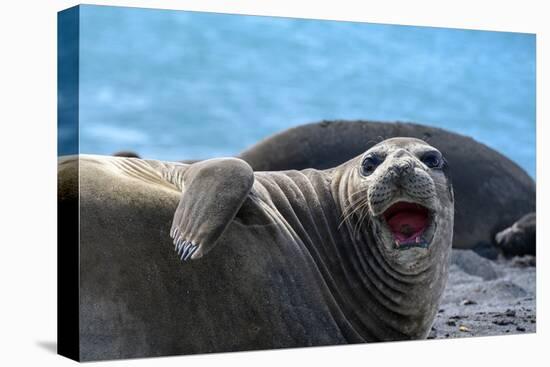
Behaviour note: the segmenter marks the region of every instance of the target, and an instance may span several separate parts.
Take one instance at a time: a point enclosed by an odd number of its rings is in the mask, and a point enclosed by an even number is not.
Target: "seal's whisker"
[[[361,222],[364,216],[365,212],[364,208],[361,212],[361,213],[357,222],[354,227],[353,234],[353,238],[356,238],[357,232],[359,228]]]
[[[354,203],[350,203],[344,210],[342,216],[342,220],[339,225],[338,228],[340,228],[344,222],[348,221],[350,217],[358,211],[362,209],[366,204],[368,207],[368,198],[366,197],[361,200]],[[351,210],[348,212],[346,211]]]
[[[342,215],[343,216],[342,220],[339,225],[338,228],[340,228],[342,224],[348,220],[353,214],[359,210],[361,206],[359,205],[355,205],[353,206],[351,205],[346,208],[346,209],[349,208],[354,209],[349,212],[350,213],[345,214],[345,209],[344,211]]]
[[[347,217],[357,210],[358,206],[359,208],[361,204],[362,203],[358,201],[358,202],[350,204],[349,206],[345,207],[343,213],[341,214],[345,217]]]
[[[368,202],[368,198],[366,196],[354,202],[350,202],[348,206],[344,208],[344,209],[343,213],[347,215],[351,213],[348,213],[348,210],[352,209],[352,212],[356,210],[356,208],[360,207],[366,203],[364,202]]]
[[[354,227],[353,225],[353,229],[352,234],[355,238],[356,232],[357,234],[358,227],[362,221],[363,221],[365,216],[368,211],[368,199],[366,198],[359,202],[355,205],[354,210],[344,217],[339,227],[345,222],[352,224],[348,221],[351,216],[359,211],[359,217],[358,221]]]
[[[369,189],[363,189],[353,193],[348,197],[349,205],[344,208],[344,212],[350,208],[361,202],[365,199],[364,198],[360,198],[357,200],[352,200],[353,196],[363,193],[365,194],[365,197],[368,190]]]
[[[356,207],[357,205],[361,203],[363,199],[360,199],[356,201],[349,201],[347,205],[344,207],[343,211],[343,215],[348,215],[350,210],[353,211]]]
[[[363,205],[362,207],[362,211],[360,215],[359,219],[355,226],[353,235],[354,239],[357,235],[357,232],[360,230],[361,226],[361,225],[364,221],[366,217],[367,218],[370,220],[370,216],[367,215],[369,211],[368,206],[369,205]],[[368,201],[367,203],[364,204],[368,204]]]
[[[364,188],[366,189],[363,189],[356,191],[353,193],[349,195],[349,198],[355,197],[353,196],[363,193],[367,194],[366,193],[368,192],[368,188]]]

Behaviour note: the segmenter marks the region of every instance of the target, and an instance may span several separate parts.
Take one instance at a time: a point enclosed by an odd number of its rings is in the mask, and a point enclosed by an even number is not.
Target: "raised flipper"
[[[183,194],[175,213],[170,234],[174,240],[175,248],[181,260],[196,259],[201,257],[211,250],[240,209],[252,187],[254,180],[253,170],[245,161],[234,158],[223,158],[203,161],[187,166],[183,178]]]

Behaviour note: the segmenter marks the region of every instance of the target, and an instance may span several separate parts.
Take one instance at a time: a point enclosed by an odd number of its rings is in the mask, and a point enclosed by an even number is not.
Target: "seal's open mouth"
[[[399,249],[404,249],[414,247],[428,248],[428,243],[426,233],[432,221],[430,211],[425,207],[419,204],[406,202],[397,202],[384,211],[383,216],[392,235],[394,240],[395,247]]]

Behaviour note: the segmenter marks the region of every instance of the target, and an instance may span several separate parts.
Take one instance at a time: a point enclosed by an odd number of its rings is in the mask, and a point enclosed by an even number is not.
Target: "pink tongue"
[[[413,239],[423,231],[427,226],[428,218],[423,212],[404,211],[394,215],[389,219],[388,224],[397,240],[402,241]]]

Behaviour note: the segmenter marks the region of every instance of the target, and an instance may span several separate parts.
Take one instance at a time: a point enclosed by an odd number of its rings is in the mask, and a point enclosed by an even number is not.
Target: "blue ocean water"
[[[95,6],[82,6],[80,30],[80,153],[110,154],[121,149],[134,150],[145,157],[172,160],[233,155],[274,133],[292,126],[328,119],[359,119],[412,121],[440,127],[473,137],[505,154],[535,176],[535,35],[525,34],[265,17]]]

